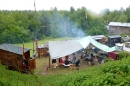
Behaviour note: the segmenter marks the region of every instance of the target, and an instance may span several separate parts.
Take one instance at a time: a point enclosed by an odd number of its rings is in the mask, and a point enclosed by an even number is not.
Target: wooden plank
[[[28,62],[29,70],[32,70],[36,68],[36,64],[35,59],[29,59]]]

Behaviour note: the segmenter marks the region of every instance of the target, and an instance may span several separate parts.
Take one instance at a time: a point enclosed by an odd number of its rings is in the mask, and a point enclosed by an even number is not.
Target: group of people
[[[99,57],[99,55],[94,53],[94,51],[88,53],[87,51],[85,52],[86,51],[82,51],[81,58],[79,59],[80,58],[76,58],[76,54],[74,52],[71,57],[68,55],[64,57],[66,58],[61,58],[63,57],[59,58],[59,65],[63,65],[67,67],[73,64],[75,64],[76,67],[79,66],[80,63],[80,59],[83,59],[90,65],[98,65],[99,63],[103,64],[104,62],[104,58],[105,56],[104,55],[100,55]],[[54,63],[56,63],[55,61]]]
[[[104,56],[102,54],[100,58],[97,54],[93,54],[92,52],[88,53],[83,51],[82,56],[81,54],[81,58],[82,58],[89,63],[92,63],[94,65],[98,65],[96,64],[102,63],[103,65],[104,61]]]
[[[67,66],[68,66],[72,64],[76,64],[74,65],[78,66],[80,62],[80,59],[76,59],[76,56],[74,52],[71,59],[68,55],[66,57],[65,55],[65,60],[64,60],[61,58],[59,58],[60,65],[61,64]]]

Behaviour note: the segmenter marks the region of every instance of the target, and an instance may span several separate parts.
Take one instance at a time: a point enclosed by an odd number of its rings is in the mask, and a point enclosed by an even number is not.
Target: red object
[[[48,71],[48,64],[46,67],[46,71]]]
[[[23,61],[23,70],[27,69],[26,68],[26,65]]]
[[[119,52],[113,51],[115,52],[110,52],[108,53],[108,57],[115,60],[119,60],[117,58],[117,56]]]
[[[60,63],[63,64],[64,62],[62,58],[60,58]]]

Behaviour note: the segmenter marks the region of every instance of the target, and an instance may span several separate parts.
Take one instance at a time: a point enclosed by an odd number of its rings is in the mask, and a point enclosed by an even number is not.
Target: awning
[[[116,50],[116,48],[115,47],[111,47],[111,48],[94,40],[91,36],[86,36],[88,37],[85,37],[79,40],[74,40],[60,41],[50,41],[49,44],[49,52],[52,59],[54,59],[66,56],[67,55],[69,55],[76,52],[77,51],[78,51],[84,48],[84,49],[91,43],[92,44],[99,49],[100,49],[106,52],[111,52]]]
[[[67,55],[71,54],[83,48],[81,44],[78,44],[80,43],[76,40],[69,40],[65,41],[50,41],[49,44],[49,52],[52,59],[54,59],[66,56]]]

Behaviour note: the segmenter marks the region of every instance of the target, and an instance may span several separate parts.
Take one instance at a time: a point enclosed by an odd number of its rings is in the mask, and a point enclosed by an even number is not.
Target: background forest
[[[90,35],[108,35],[107,30],[105,25],[106,25],[110,22],[130,22],[130,6],[125,9],[122,8],[119,10],[110,11],[109,9],[104,9],[100,14],[96,14],[88,10],[84,7],[77,9],[75,9],[72,7],[71,6],[69,11],[65,10],[57,10],[57,8],[56,7],[50,10],[46,10],[34,11],[29,10],[21,11],[17,10],[13,11],[3,10],[0,11],[0,34],[1,32],[0,41],[1,39],[0,44],[5,43],[19,43],[33,41],[35,38],[36,36],[39,40],[43,40],[47,38],[52,38],[71,37],[80,37]]]

